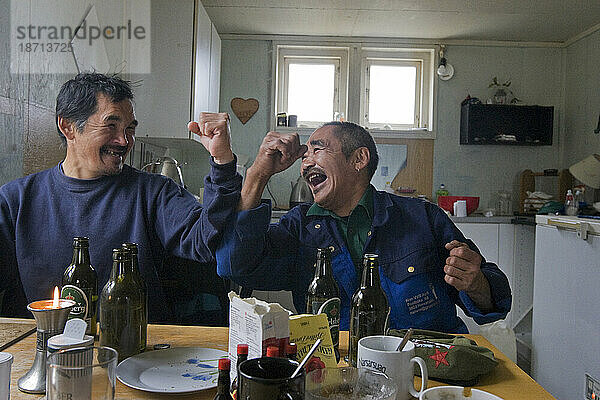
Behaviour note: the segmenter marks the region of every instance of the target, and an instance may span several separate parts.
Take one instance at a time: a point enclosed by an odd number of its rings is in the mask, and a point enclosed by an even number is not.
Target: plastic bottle
[[[291,359],[289,360],[297,361],[297,345],[294,343],[289,343],[287,344],[286,345],[285,352],[286,358]]]
[[[279,348],[276,346],[268,346],[267,349],[266,353],[266,357],[279,357]]]
[[[577,215],[578,209],[576,202],[575,202],[573,194],[570,188],[567,192],[565,202],[565,214],[570,216],[574,216]]]
[[[443,183],[441,183],[439,188],[436,192],[436,197],[443,196],[447,196],[449,195],[449,191],[448,191]]]
[[[577,189],[575,192],[574,199],[578,209],[580,211],[586,208],[587,205],[584,198],[582,190]]]

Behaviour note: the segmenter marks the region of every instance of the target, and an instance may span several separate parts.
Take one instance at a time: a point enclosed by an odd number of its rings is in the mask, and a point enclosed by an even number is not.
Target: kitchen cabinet
[[[221,50],[221,40],[215,27],[214,24],[211,24],[211,45],[209,83],[210,81],[209,90],[209,101],[207,110],[215,112],[219,111],[220,78]],[[204,110],[200,107],[199,109],[195,109],[194,116],[197,116],[197,112]]]
[[[463,223],[457,222],[456,225],[466,237],[472,240],[478,247],[486,260],[497,264],[506,275],[509,281],[513,297],[511,309],[505,320],[510,328],[515,329],[525,318],[532,309],[535,232],[534,226],[521,224],[514,224],[510,222],[510,218],[506,218],[506,223]],[[470,333],[480,333],[479,327],[471,318],[463,317],[464,313],[459,308],[459,313],[466,323]]]
[[[461,106],[460,131],[460,144],[477,145],[493,144],[498,145],[552,145],[554,108],[550,106],[505,105],[497,104],[472,104],[468,103]]]
[[[512,223],[512,217],[492,217],[494,222],[486,223],[479,223],[457,222],[461,220],[485,220],[486,218],[469,217],[463,218],[451,217],[457,226],[467,238],[473,240],[486,260],[497,264],[508,278],[512,293],[512,299],[511,310],[505,319],[506,325],[515,332],[516,348],[508,343],[507,338],[497,341],[493,336],[488,337],[492,332],[487,325],[483,329],[457,307],[458,314],[465,322],[470,333],[482,334],[491,340],[517,363],[526,372],[530,371],[531,357],[531,321],[533,309],[533,280],[535,245],[535,229],[532,223],[528,224],[518,224]]]
[[[596,380],[600,379],[600,334],[600,322],[597,296],[600,279],[600,222],[574,217],[537,215],[536,220],[535,274],[533,299],[532,352],[532,377],[559,400],[578,399],[592,399],[586,391],[585,374],[589,374]]]
[[[199,0],[179,0],[175,2],[164,0],[153,0],[151,4],[151,14],[152,68],[149,74],[132,75],[131,79],[140,83],[135,89],[136,116],[140,122],[137,135],[138,141],[166,148],[185,148],[194,143],[199,143],[199,136],[187,131],[187,122],[197,117],[201,111],[218,112],[220,69],[221,42],[218,34],[207,13]]]

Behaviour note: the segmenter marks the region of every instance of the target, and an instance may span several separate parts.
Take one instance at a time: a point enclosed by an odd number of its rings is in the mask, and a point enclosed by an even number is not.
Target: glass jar
[[[497,194],[497,203],[496,205],[497,215],[512,215],[512,196],[510,192],[506,191],[499,191]]]

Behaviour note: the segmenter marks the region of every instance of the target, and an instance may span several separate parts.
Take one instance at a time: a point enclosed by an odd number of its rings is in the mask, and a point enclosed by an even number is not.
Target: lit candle
[[[60,296],[58,287],[56,285],[54,289],[53,302],[52,307],[55,308],[59,308],[59,300]]]
[[[54,310],[75,306],[75,301],[64,299],[60,299],[60,292],[58,287],[54,287],[53,300],[41,300],[33,302],[29,304],[28,308],[35,310]]]

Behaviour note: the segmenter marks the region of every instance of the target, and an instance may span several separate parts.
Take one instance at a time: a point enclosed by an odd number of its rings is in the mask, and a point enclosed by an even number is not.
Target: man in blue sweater
[[[148,287],[149,299],[149,317],[151,321],[167,320],[170,311],[159,281],[163,258],[168,254],[204,262],[211,260],[225,223],[238,204],[241,180],[235,169],[235,158],[231,150],[228,115],[203,113],[198,123],[190,123],[189,128],[202,135],[202,142],[211,155],[211,171],[205,179],[204,203],[200,204],[191,194],[166,177],[137,170],[123,163],[134,144],[137,121],[134,114],[133,95],[129,84],[119,78],[96,74],[79,74],[62,86],[56,102],[56,122],[59,133],[66,144],[66,158],[55,167],[8,183],[0,188],[0,272],[3,278],[0,284],[0,292],[4,292],[2,315],[17,316],[30,316],[26,308],[27,302],[51,298],[53,286],[60,286],[63,273],[72,256],[72,239],[76,236],[87,236],[90,240],[90,259],[98,274],[99,291],[108,280],[112,264],[112,250],[125,242],[136,242],[139,247],[139,265]]]
[[[381,284],[391,306],[390,327],[399,329],[409,327],[459,333],[468,331],[465,324],[457,315],[456,304],[480,324],[504,318],[511,307],[511,294],[507,278],[495,264],[485,262],[473,242],[466,239],[440,208],[428,202],[377,191],[369,184],[378,164],[377,148],[370,134],[360,126],[346,122],[331,122],[314,131],[306,145],[300,145],[297,134],[289,135],[271,132],[266,135],[255,161],[247,171],[234,223],[226,227],[222,246],[216,252],[219,274],[249,288],[263,290],[291,290],[297,312],[305,311],[307,288],[313,276],[316,248],[332,248],[332,270],[340,289],[341,307],[340,329],[348,329],[351,299],[360,282],[362,258],[365,253],[379,254]],[[274,174],[287,168],[302,156],[302,174],[311,188],[316,203],[299,205],[283,216],[278,224],[270,225],[270,204],[261,204],[260,199],[268,179]]]

